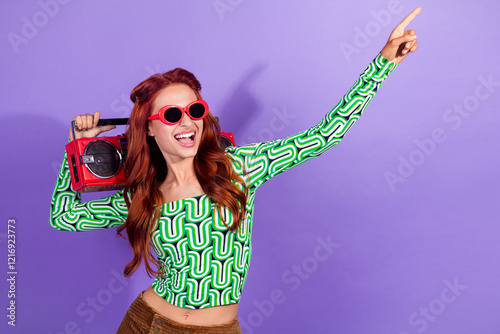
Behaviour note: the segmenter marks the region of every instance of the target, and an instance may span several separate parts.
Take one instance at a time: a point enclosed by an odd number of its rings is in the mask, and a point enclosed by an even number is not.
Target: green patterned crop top
[[[231,304],[239,302],[248,271],[251,254],[251,239],[255,192],[263,183],[277,175],[317,156],[338,144],[345,134],[358,119],[388,75],[397,65],[386,60],[379,54],[368,66],[354,85],[342,99],[321,121],[317,126],[282,140],[255,144],[241,147],[228,147],[225,153],[234,160],[233,166],[235,171],[244,177],[250,191],[246,207],[247,213],[241,228],[237,233],[227,230],[213,204],[205,194],[164,204],[161,216],[152,234],[151,242],[164,272],[156,277],[152,285],[157,294],[173,305],[185,308],[198,309]],[[70,175],[67,160],[65,156],[52,198],[50,224],[54,228],[66,231],[89,231],[115,227],[125,222],[128,211],[121,191],[105,198],[82,203],[79,194],[71,189]],[[227,224],[233,223],[230,210],[221,210]]]

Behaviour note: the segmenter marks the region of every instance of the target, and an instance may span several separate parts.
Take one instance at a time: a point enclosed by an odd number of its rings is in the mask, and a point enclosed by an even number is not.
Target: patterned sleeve
[[[123,191],[120,191],[110,196],[104,198],[83,203],[81,201],[80,193],[73,191],[71,184],[70,173],[66,154],[65,154],[52,198],[49,222],[51,226],[57,229],[67,231],[89,231],[114,227],[123,223],[126,219],[128,211],[123,195]]]
[[[398,65],[383,58],[380,53],[368,66],[354,85],[329,113],[314,127],[284,139],[270,142],[259,143],[241,147],[230,147],[226,149],[227,154],[234,160],[235,170],[246,177],[248,187],[256,189],[266,181],[281,173],[318,156],[332,147],[337,146],[346,133],[359,118],[379,88],[388,76]]]

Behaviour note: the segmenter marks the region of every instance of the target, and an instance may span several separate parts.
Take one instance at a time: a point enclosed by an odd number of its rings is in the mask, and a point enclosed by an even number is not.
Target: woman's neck
[[[198,181],[197,180],[196,174],[194,166],[194,159],[185,159],[175,163],[167,162],[167,168],[168,172],[164,183],[169,184],[175,186],[183,186],[187,185],[194,180]]]
[[[199,182],[195,172],[193,160],[186,159],[177,163],[167,163],[168,172],[165,180],[160,187],[163,199],[165,203],[170,202],[203,194],[203,190]]]

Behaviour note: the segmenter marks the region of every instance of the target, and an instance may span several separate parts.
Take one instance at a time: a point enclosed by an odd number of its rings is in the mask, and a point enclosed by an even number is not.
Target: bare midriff
[[[150,287],[144,292],[143,297],[148,304],[162,315],[172,320],[183,324],[204,326],[224,324],[230,322],[236,318],[239,304],[232,304],[201,309],[190,309],[178,307],[171,304],[162,298],[154,291],[152,287]]]

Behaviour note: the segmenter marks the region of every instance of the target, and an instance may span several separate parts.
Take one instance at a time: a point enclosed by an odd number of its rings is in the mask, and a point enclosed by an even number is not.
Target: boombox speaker
[[[124,163],[126,158],[128,149],[128,144],[124,135],[111,137],[96,137],[75,139],[66,145],[67,157],[70,171],[73,190],[80,192],[92,192],[108,190],[116,190],[124,188],[127,181],[128,172]],[[221,137],[220,144],[222,149],[235,145],[233,134],[228,132],[221,132]],[[97,126],[112,125],[124,125],[128,123],[128,118],[121,118],[117,119],[100,119]],[[75,123],[73,120],[72,124],[73,138],[75,138]]]
[[[98,191],[122,189],[125,185],[127,181],[127,173],[124,163],[127,153],[128,146],[125,137],[123,136],[105,137],[81,138],[72,141],[66,145],[67,156],[72,182],[73,190],[80,192],[93,192]],[[127,123],[127,118],[120,119],[103,119],[98,122],[98,126],[111,125],[123,125]],[[75,125],[73,120],[72,124],[73,138],[75,138],[74,129]]]

